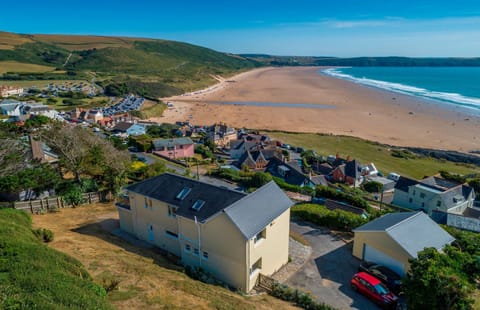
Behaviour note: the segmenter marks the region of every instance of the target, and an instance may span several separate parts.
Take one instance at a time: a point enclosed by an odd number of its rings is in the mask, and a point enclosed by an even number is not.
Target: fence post
[[[40,204],[40,208],[43,212],[44,207],[43,203],[43,199],[41,199],[39,200]]]
[[[88,201],[90,205],[92,203],[91,198],[91,193],[88,193]]]
[[[49,207],[49,202],[48,198],[44,198],[46,199],[46,206],[48,212],[50,208]]]
[[[33,206],[31,200],[29,200],[30,210],[31,208],[31,213],[34,214]]]

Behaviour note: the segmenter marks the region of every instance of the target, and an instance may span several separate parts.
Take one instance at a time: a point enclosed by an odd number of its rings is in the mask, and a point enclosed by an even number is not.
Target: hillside
[[[438,66],[480,66],[480,58],[432,58],[427,57],[421,58],[399,57],[359,57],[347,58],[327,57],[305,56],[278,56],[259,54],[242,54],[241,56],[251,60],[259,62],[265,65],[278,66],[355,66],[359,67],[380,66],[389,66],[393,67],[397,66],[401,67]]]
[[[79,261],[44,245],[36,238],[31,229],[31,219],[29,215],[22,211],[3,209],[0,214],[0,309],[58,309],[62,308],[81,309],[110,309],[105,300],[105,290],[93,282],[90,276]]]
[[[152,97],[158,97],[180,93],[204,87],[213,83],[212,75],[231,75],[237,72],[259,66],[259,62],[241,57],[218,52],[205,48],[185,43],[163,40],[118,37],[59,35],[28,35],[0,32],[0,72],[5,72],[2,77],[5,80],[72,80],[89,79],[95,76],[97,82],[104,87],[111,85],[122,92],[133,92]],[[12,63],[19,64],[17,69]],[[42,72],[39,68],[46,69]]]

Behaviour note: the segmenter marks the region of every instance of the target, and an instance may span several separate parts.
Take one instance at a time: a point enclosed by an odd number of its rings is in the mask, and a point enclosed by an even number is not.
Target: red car
[[[353,276],[351,282],[351,286],[353,290],[358,292],[364,295],[371,300],[381,307],[387,309],[395,309],[398,301],[398,297],[393,294],[380,280],[369,274],[365,272],[359,272]]]

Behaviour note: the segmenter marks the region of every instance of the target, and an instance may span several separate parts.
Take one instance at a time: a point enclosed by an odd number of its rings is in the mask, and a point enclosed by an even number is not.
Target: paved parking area
[[[328,229],[315,227],[309,223],[297,222],[291,222],[291,229],[296,232],[300,233],[311,243],[312,249],[312,254],[310,258],[302,268],[286,282],[290,286],[311,292],[318,300],[335,307],[339,309],[378,309],[373,303],[363,296],[353,291],[350,287],[350,281],[352,276],[356,273],[360,261],[352,256],[352,243],[346,244],[343,240],[336,236],[332,235]]]

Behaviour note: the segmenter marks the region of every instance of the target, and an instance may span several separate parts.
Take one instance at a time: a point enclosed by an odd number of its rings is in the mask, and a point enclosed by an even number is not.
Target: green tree
[[[374,181],[370,181],[363,184],[363,188],[366,189],[364,190],[370,193],[377,193],[382,192],[383,188],[383,184],[379,182]]]
[[[471,297],[473,293],[473,285],[468,281],[467,277],[461,270],[460,262],[453,257],[444,253],[440,253],[434,248],[427,248],[418,254],[418,258],[411,261],[410,270],[406,278],[403,282],[404,290],[407,300],[408,309],[417,310],[415,309],[464,310],[473,309],[473,300]],[[449,251],[455,251],[450,248]]]

